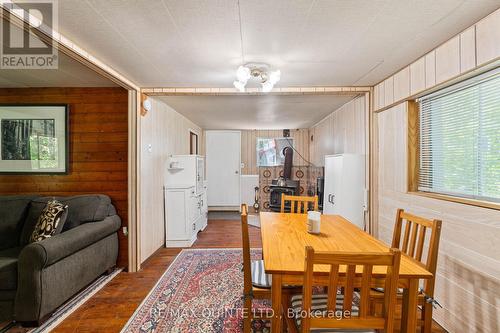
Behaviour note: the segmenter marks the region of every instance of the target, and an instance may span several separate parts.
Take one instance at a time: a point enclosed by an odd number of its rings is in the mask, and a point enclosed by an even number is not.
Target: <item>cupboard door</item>
[[[196,160],[196,193],[201,193],[203,192],[204,180],[204,162],[203,158],[199,157]]]
[[[460,74],[460,36],[456,36],[451,39],[436,49],[436,83],[438,84],[443,82],[447,80]]]
[[[421,91],[425,90],[425,57],[422,57],[410,65],[410,94],[413,95]]]
[[[426,55],[425,56],[425,88],[429,88],[433,87],[436,83],[436,73],[435,68],[436,70],[435,57],[435,51],[432,51]]]
[[[394,102],[407,98],[410,94],[410,70],[408,66],[403,69],[394,75]]]
[[[385,102],[385,89],[384,82],[382,82],[378,84],[379,89],[378,90],[378,107],[379,109],[384,107],[386,105]]]
[[[340,189],[342,182],[342,174],[343,156],[329,156],[325,158],[325,181],[324,198],[324,202],[323,206],[324,214],[335,214],[338,212],[339,200],[342,198],[339,198]]]
[[[390,77],[384,81],[384,93],[385,91],[384,98],[384,106],[387,106],[393,103],[394,101],[394,83],[393,76]]]
[[[473,26],[460,34],[460,72],[463,73],[476,67],[476,55],[475,32],[475,27]]]
[[[476,25],[476,33],[477,55],[477,64],[480,65],[497,58],[500,57],[500,10],[496,11],[480,21]]]
[[[166,236],[167,242],[170,240],[186,240],[188,233],[188,223],[186,214],[188,213],[186,210],[189,204],[187,201],[189,197],[185,190],[169,190],[166,194],[166,199],[167,203],[166,207],[167,217]]]

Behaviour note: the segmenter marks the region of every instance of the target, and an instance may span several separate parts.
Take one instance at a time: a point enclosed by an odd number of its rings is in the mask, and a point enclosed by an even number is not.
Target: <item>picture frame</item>
[[[69,104],[0,104],[0,174],[68,174],[69,170]]]

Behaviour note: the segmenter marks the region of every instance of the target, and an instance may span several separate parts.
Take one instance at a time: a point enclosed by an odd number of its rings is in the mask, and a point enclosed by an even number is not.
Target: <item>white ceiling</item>
[[[115,83],[67,56],[60,52],[58,54],[58,69],[45,70],[35,69],[25,69],[27,70],[13,69],[9,70],[3,69],[0,70],[0,88],[15,88],[38,87],[106,87],[117,86]],[[3,24],[3,20],[0,20],[0,24]]]
[[[114,82],[100,75],[76,61],[59,52],[59,60],[58,69],[28,70],[13,69],[9,70],[4,69],[0,70],[0,88],[16,88],[39,87],[110,87],[117,86]]]
[[[204,129],[258,129],[309,128],[333,111],[354,98],[356,96],[338,95],[228,95],[224,96],[166,96],[156,97]]]
[[[282,80],[277,86],[346,85],[373,85],[485,16],[500,6],[500,0],[255,0],[59,0],[59,31],[143,87],[170,86],[231,87],[235,70],[240,64],[253,61],[266,62],[282,71]]]

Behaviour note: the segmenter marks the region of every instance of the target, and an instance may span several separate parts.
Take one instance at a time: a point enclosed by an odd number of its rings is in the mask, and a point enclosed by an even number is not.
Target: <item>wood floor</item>
[[[52,331],[58,333],[115,332],[119,332],[142,301],[181,249],[170,249],[162,248],[144,263],[140,272],[134,273],[121,273],[117,276],[101,290]],[[218,248],[241,247],[241,231],[239,221],[223,220],[210,220],[206,230],[198,234],[198,239],[193,247],[200,248]],[[250,226],[251,247],[261,247],[260,229]],[[433,333],[446,332],[436,324],[433,328]]]

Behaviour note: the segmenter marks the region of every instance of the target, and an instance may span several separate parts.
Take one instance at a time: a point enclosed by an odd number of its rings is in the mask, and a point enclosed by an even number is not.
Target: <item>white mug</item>
[[[307,230],[310,233],[315,234],[319,234],[320,232],[321,217],[321,213],[317,211],[308,211]]]

